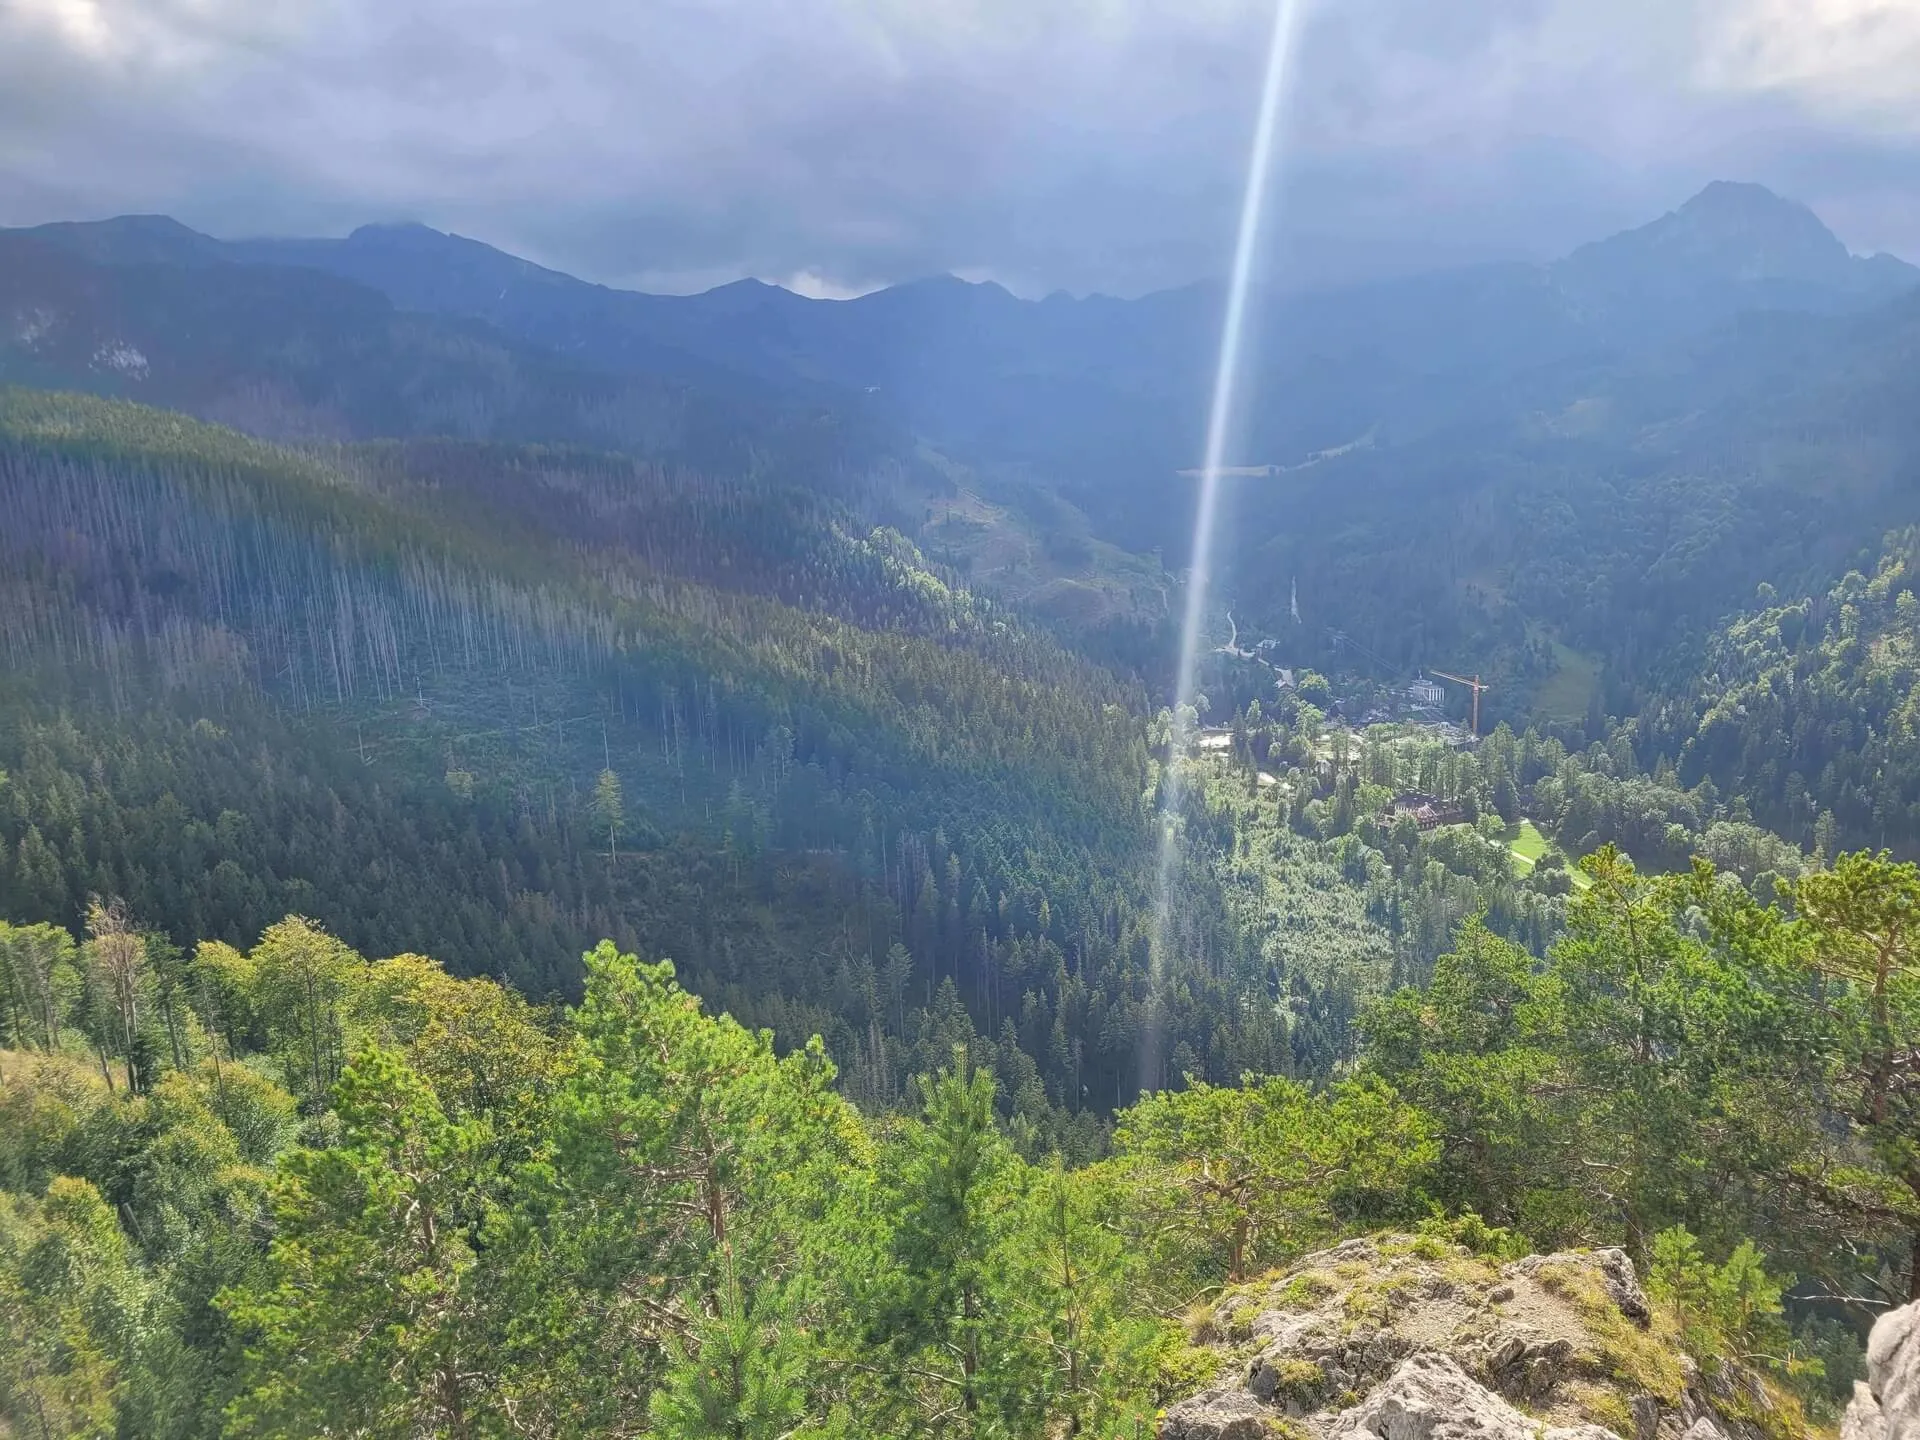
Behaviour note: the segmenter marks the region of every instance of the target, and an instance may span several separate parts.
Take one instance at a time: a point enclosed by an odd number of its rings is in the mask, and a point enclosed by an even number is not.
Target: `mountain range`
[[[1867,1414],[1851,1305],[1920,1292],[1920,1008],[1910,927],[1920,823],[1920,271],[1852,254],[1808,210],[1753,186],[1714,185],[1668,216],[1542,265],[1491,265],[1318,293],[1258,293],[1192,711],[1171,702],[1219,289],[1037,300],[945,277],[833,303],[750,282],[682,298],[611,291],[416,225],[323,240],[218,241],[156,216],[0,232],[0,1433],[175,1440],[244,1433],[963,1437],[1337,1435],[1385,1414],[1480,1417],[1484,1435],[1792,1440]],[[1476,692],[1440,725],[1416,670]]]
[[[99,268],[158,267],[198,273],[201,286],[273,285],[210,266],[319,272],[362,288],[357,294],[313,278],[287,284],[278,304],[365,312],[375,291],[398,310],[478,322],[584,370],[712,384],[756,380],[782,394],[875,411],[938,443],[992,458],[1052,464],[1077,481],[1106,454],[1128,454],[1162,469],[1193,460],[1198,397],[1209,377],[1221,295],[1209,284],[1122,300],[1100,295],[1023,301],[997,285],[937,277],[843,301],[813,300],[749,279],[694,296],[649,295],[592,285],[465,238],[414,225],[365,226],[343,239],[215,241],[159,216],[8,231],[10,242],[37,241]],[[1270,293],[1259,303],[1255,350],[1261,361],[1242,461],[1280,463],[1388,426],[1417,432],[1440,389],[1471,379],[1490,390],[1525,370],[1638,350],[1706,331],[1747,310],[1788,310],[1830,314],[1864,309],[1920,284],[1920,270],[1890,256],[1853,257],[1811,211],[1755,185],[1715,182],[1673,213],[1545,264],[1488,265],[1304,295]],[[247,309],[266,307],[268,295],[253,291]],[[30,303],[15,286],[14,310]]]
[[[367,226],[342,239],[215,240],[165,218],[137,216],[0,233],[0,379],[141,398],[274,438],[351,439],[425,434],[579,445],[853,496],[989,586],[1078,623],[1164,617],[1166,587],[1142,553],[1185,564],[1196,460],[1222,296],[1207,283],[1144,296],[1020,299],[998,285],[932,277],[845,301],[813,300],[750,279],[687,297],[609,290],[424,225]],[[1893,495],[1913,447],[1905,353],[1920,325],[1920,270],[1891,256],[1854,257],[1808,208],[1756,185],[1715,182],[1671,213],[1545,264],[1487,264],[1329,291],[1259,294],[1234,462],[1268,477],[1236,486],[1224,581],[1242,619],[1281,627],[1298,587],[1312,623],[1290,643],[1304,658],[1329,660],[1339,634],[1399,664],[1446,663],[1465,653],[1522,681],[1540,623],[1599,659],[1625,666],[1672,628],[1676,545],[1714,551],[1718,584],[1681,605],[1680,624],[1709,621],[1763,579],[1817,578],[1901,517]],[[1538,528],[1634,486],[1680,493],[1666,527],[1595,542],[1577,563],[1539,565]],[[1759,489],[1823,509],[1817,531],[1774,531],[1759,545],[1740,528],[1738,495]]]

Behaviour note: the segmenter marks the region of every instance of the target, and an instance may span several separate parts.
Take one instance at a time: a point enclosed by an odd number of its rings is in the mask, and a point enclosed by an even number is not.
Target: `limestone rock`
[[[1431,1351],[1409,1356],[1389,1379],[1359,1404],[1339,1414],[1329,1432],[1330,1440],[1533,1440],[1542,1435],[1542,1426],[1469,1377],[1450,1357]],[[1620,1440],[1611,1432],[1593,1425],[1545,1428],[1543,1440]]]
[[[1868,1383],[1883,1422],[1885,1440],[1920,1440],[1920,1301],[1882,1315],[1872,1329],[1867,1350]]]
[[[1271,1338],[1249,1368],[1248,1387],[1256,1397],[1296,1415],[1312,1411],[1328,1398],[1349,1391],[1362,1391],[1386,1378],[1415,1345],[1410,1338],[1384,1326],[1363,1324],[1349,1327],[1334,1317],[1318,1313],[1303,1317],[1278,1317],[1255,1331]]]
[[[1160,1440],[1250,1440],[1291,1433],[1298,1440],[1616,1440],[1623,1431],[1634,1440],[1766,1440],[1759,1427],[1728,1418],[1766,1408],[1767,1397],[1744,1371],[1704,1373],[1679,1347],[1678,1330],[1653,1311],[1626,1254],[1618,1249],[1578,1250],[1511,1261],[1437,1237],[1382,1234],[1305,1256],[1285,1272],[1231,1288],[1193,1320],[1193,1337],[1220,1350],[1222,1384],[1165,1412]],[[1846,1440],[1920,1440],[1920,1429],[1908,1436],[1861,1433]]]
[[[1884,1415],[1868,1384],[1856,1380],[1852,1398],[1843,1418],[1840,1430],[1840,1440],[1887,1440],[1887,1427]]]
[[[1588,1252],[1584,1259],[1597,1270],[1608,1296],[1623,1315],[1644,1328],[1651,1320],[1651,1308],[1630,1258],[1623,1249],[1607,1247]],[[1534,1255],[1525,1258],[1508,1267],[1514,1274],[1537,1278],[1543,1271],[1567,1263],[1564,1255]]]
[[[1275,1414],[1244,1389],[1236,1386],[1222,1386],[1199,1394],[1168,1409],[1160,1422],[1159,1434],[1162,1440],[1274,1440],[1275,1432],[1268,1422]]]
[[[1651,1306],[1638,1280],[1636,1269],[1625,1251],[1616,1247],[1608,1247],[1593,1252],[1606,1284],[1610,1297],[1623,1314],[1643,1327],[1650,1323],[1652,1315]]]

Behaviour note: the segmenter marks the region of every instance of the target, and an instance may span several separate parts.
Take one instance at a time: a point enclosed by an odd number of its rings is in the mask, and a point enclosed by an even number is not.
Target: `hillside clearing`
[[[1557,849],[1530,819],[1522,819],[1508,825],[1500,836],[1514,856],[1521,876],[1529,874],[1548,854],[1557,853]],[[1567,871],[1575,888],[1582,890],[1590,888],[1592,879],[1569,862]]]

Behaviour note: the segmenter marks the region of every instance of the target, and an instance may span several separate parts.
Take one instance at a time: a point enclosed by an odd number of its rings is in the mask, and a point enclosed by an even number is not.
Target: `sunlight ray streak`
[[[1179,868],[1185,784],[1184,758],[1192,738],[1187,717],[1196,695],[1200,645],[1211,575],[1220,482],[1239,383],[1248,300],[1267,197],[1300,0],[1276,0],[1273,28],[1239,216],[1207,426],[1191,562],[1184,603],[1168,768],[1161,786],[1160,838],[1156,882],[1154,932],[1150,960],[1153,998],[1142,1054],[1142,1090],[1158,1088],[1166,1078],[1162,1075],[1164,1035],[1158,1007],[1168,970],[1174,888]]]

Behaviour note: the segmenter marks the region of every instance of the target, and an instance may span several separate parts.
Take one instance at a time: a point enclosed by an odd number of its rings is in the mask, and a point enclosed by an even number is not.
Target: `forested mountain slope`
[[[298,442],[425,438],[528,442],[624,453],[651,464],[783,490],[811,489],[853,504],[864,521],[900,527],[974,572],[974,584],[1023,599],[1065,634],[1108,634],[1108,650],[1139,666],[1143,651],[1136,632],[1151,631],[1165,615],[1168,579],[1151,557],[1126,555],[1089,536],[1086,518],[1029,479],[980,475],[923,445],[860,391],[758,376],[664,345],[612,358],[587,354],[561,336],[562,352],[477,319],[402,309],[372,287],[315,269],[229,263],[229,249],[166,220],[137,218],[95,226],[58,226],[0,236],[0,383],[72,388],[178,409],[270,439]]]
[[[1764,823],[1831,853],[1841,843],[1912,847],[1920,830],[1920,688],[1920,601],[1916,597],[1919,533],[1910,528],[1888,536],[1866,573],[1854,569],[1826,592],[1784,600],[1767,586],[1757,606],[1735,617],[1711,637],[1700,673],[1683,690],[1653,696],[1633,729],[1642,754],[1672,760],[1689,782],[1706,776],[1724,793],[1741,795]]]
[[[371,946],[447,947],[534,995],[571,991],[577,937],[602,931],[677,955],[705,992],[796,1037],[826,1030],[879,1094],[898,1089],[911,1047],[936,1056],[952,1034],[992,1036],[1039,1111],[1129,1093],[1141,1078],[1134,1038],[1169,999],[1149,996],[1145,704],[1137,692],[938,577],[898,538],[865,533],[819,497],[710,483],[619,458],[417,443],[293,452],[128,404],[12,391],[4,404],[4,639],[9,667],[6,890],[16,911],[69,922],[89,892],[119,894],[171,934],[241,937],[288,910],[306,911]],[[1220,933],[1217,965],[1182,982],[1167,1054],[1223,1072],[1290,1065],[1267,966]],[[1192,925],[1224,925],[1202,885]]]
[[[739,475],[775,467],[784,480],[848,492],[860,488],[874,468],[901,452],[899,437],[859,417],[851,401],[830,409],[680,353],[663,351],[618,371],[594,368],[477,321],[401,310],[376,289],[315,270],[226,264],[165,244],[141,252],[136,263],[102,263],[94,247],[61,245],[32,232],[0,232],[0,382],[92,390],[177,409],[270,438],[340,440],[419,435],[586,444]]]
[[[1920,395],[1911,358],[1920,344],[1920,298],[1906,296],[1861,316],[1757,315],[1633,365],[1610,365],[1563,378],[1561,399],[1488,431],[1469,428],[1416,445],[1333,456],[1296,476],[1238,482],[1233,497],[1231,580],[1242,621],[1285,641],[1288,654],[1328,663],[1370,663],[1339,651],[1338,632],[1393,666],[1476,670],[1495,679],[1494,713],[1520,719],[1555,665],[1548,638],[1583,652],[1613,677],[1595,713],[1633,714],[1634,694],[1686,683],[1712,630],[1766,582],[1788,592],[1825,588],[1888,529],[1914,523],[1912,477],[1920,467]],[[1290,620],[1296,584],[1302,624]]]
[[[572,955],[595,934],[675,957],[699,992],[796,1043],[819,1031],[863,1099],[897,1096],[906,1076],[967,1038],[1034,1124],[1069,1125],[1092,1148],[1101,1116],[1157,1072],[1229,1079],[1245,1068],[1324,1074],[1351,1052],[1356,1007],[1394,978],[1421,976],[1472,912],[1539,952],[1559,930],[1565,873],[1527,873],[1487,834],[1418,834],[1379,819],[1397,788],[1436,788],[1498,831],[1527,805],[1569,850],[1616,840],[1661,869],[1704,847],[1749,880],[1799,867],[1706,798],[1631,776],[1631,758],[1500,736],[1469,757],[1408,735],[1328,743],[1312,706],[1249,709],[1238,750],[1191,755],[1181,862],[1163,927],[1153,896],[1153,807],[1169,756],[1167,727],[1138,686],[1073,655],[818,493],[716,479],[607,454],[432,440],[290,450],[125,403],[16,391],[6,394],[0,476],[15,524],[2,547],[8,667],[0,882],[17,917],[73,922],[89,894],[117,895],[175,940],[242,940],[292,910],[372,950],[445,950],[535,996],[573,993]]]
[[[1920,446],[1911,430],[1916,272],[1892,257],[1854,258],[1809,210],[1756,186],[1718,183],[1656,221],[1543,265],[1491,266],[1260,301],[1243,461],[1276,469],[1234,482],[1223,581],[1242,621],[1284,642],[1293,662],[1351,667],[1364,650],[1406,674],[1421,665],[1491,674],[1495,712],[1521,725],[1568,657],[1604,672],[1588,704],[1591,735],[1649,682],[1683,683],[1708,632],[1763,581],[1798,590],[1826,585],[1879,533],[1912,521],[1903,481]],[[1151,586],[1113,584],[1087,552],[1104,540],[1184,561],[1194,488],[1190,477],[1219,298],[1204,287],[1140,297],[1020,300],[995,287],[929,279],[844,302],[813,301],[750,281],[697,296],[647,296],[590,285],[464,239],[413,226],[367,227],[342,240],[217,241],[157,218],[131,218],[0,236],[45,266],[80,266],[100,305],[60,363],[48,338],[12,345],[14,373],[151,397],[275,433],[420,434],[581,442],[718,473],[759,474],[891,502],[885,517],[982,569],[975,579],[1091,621],[1153,624]],[[140,385],[104,365],[117,333],[156,306],[182,317],[213,287],[240,287],[260,313],[304,314],[280,294],[321,295],[333,285],[355,331],[221,337],[211,353],[235,352],[216,381],[170,379],[161,353]],[[954,475],[1018,516],[1019,543],[979,538],[977,502],[950,505]],[[952,471],[907,438],[931,439],[974,471]]]

